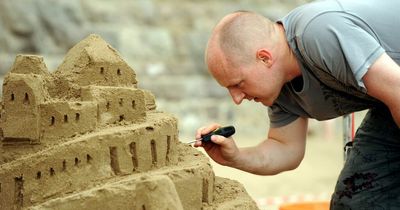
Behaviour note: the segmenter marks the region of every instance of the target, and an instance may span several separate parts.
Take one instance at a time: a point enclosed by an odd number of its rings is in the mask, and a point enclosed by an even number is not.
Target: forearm
[[[390,109],[393,119],[399,128],[400,126],[400,111],[398,107],[397,106],[393,107],[393,106],[388,108]]]
[[[371,65],[366,74],[362,78],[366,88],[368,94],[377,99],[383,102],[390,109],[393,119],[400,128],[400,112],[399,108],[400,104],[400,66],[392,59],[385,53],[384,53]]]
[[[269,139],[264,141],[258,145],[254,147],[241,148],[239,151],[239,154],[233,164],[230,166],[241,170],[260,175],[272,175],[277,174],[281,172],[295,169],[300,163],[304,156],[304,148],[293,147],[293,145],[288,145],[273,139]]]

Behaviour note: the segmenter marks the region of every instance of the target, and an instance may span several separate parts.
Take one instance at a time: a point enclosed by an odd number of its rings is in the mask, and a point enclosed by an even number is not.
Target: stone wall
[[[50,70],[55,70],[62,60],[68,49],[89,34],[94,33],[101,35],[104,39],[117,49],[130,66],[136,71],[139,87],[151,90],[156,96],[159,109],[175,114],[179,120],[179,127],[182,135],[192,135],[197,127],[209,122],[215,121],[225,124],[237,125],[239,130],[242,134],[266,131],[267,121],[266,109],[260,105],[246,103],[242,106],[238,107],[233,104],[228,96],[228,92],[211,79],[205,67],[203,55],[205,46],[211,30],[218,20],[228,13],[237,10],[251,10],[259,12],[274,20],[284,15],[297,5],[303,4],[308,0],[223,0],[219,1],[207,0],[139,0],[132,1],[124,0],[61,0],[57,1],[49,0],[1,0],[0,7],[0,74],[4,75],[12,65],[16,54],[23,53],[39,54],[44,56],[46,64]]]

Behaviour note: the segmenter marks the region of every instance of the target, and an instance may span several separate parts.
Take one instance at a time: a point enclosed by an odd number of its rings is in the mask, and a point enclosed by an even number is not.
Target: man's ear
[[[273,63],[274,60],[273,59],[271,52],[264,48],[257,50],[257,55],[256,55],[259,60],[267,65],[267,67],[271,67]]]

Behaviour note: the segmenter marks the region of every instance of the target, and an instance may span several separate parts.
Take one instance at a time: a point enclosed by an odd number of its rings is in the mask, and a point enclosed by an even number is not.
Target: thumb
[[[212,136],[211,137],[211,141],[216,144],[220,145],[224,145],[222,144],[226,143],[226,138],[222,136],[218,135],[214,135]]]

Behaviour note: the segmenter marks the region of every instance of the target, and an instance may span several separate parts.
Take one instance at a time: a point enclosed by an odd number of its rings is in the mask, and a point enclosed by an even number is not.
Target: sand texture
[[[177,120],[173,115],[156,110],[155,96],[149,91],[138,88],[136,74],[110,45],[97,35],[91,35],[70,49],[63,62],[54,73],[49,73],[42,57],[33,55],[18,55],[10,71],[4,79],[0,121],[1,141],[0,154],[0,209],[134,209],[143,210],[174,209],[257,209],[255,203],[238,182],[216,177],[207,158],[191,146],[180,143],[178,137]]]

